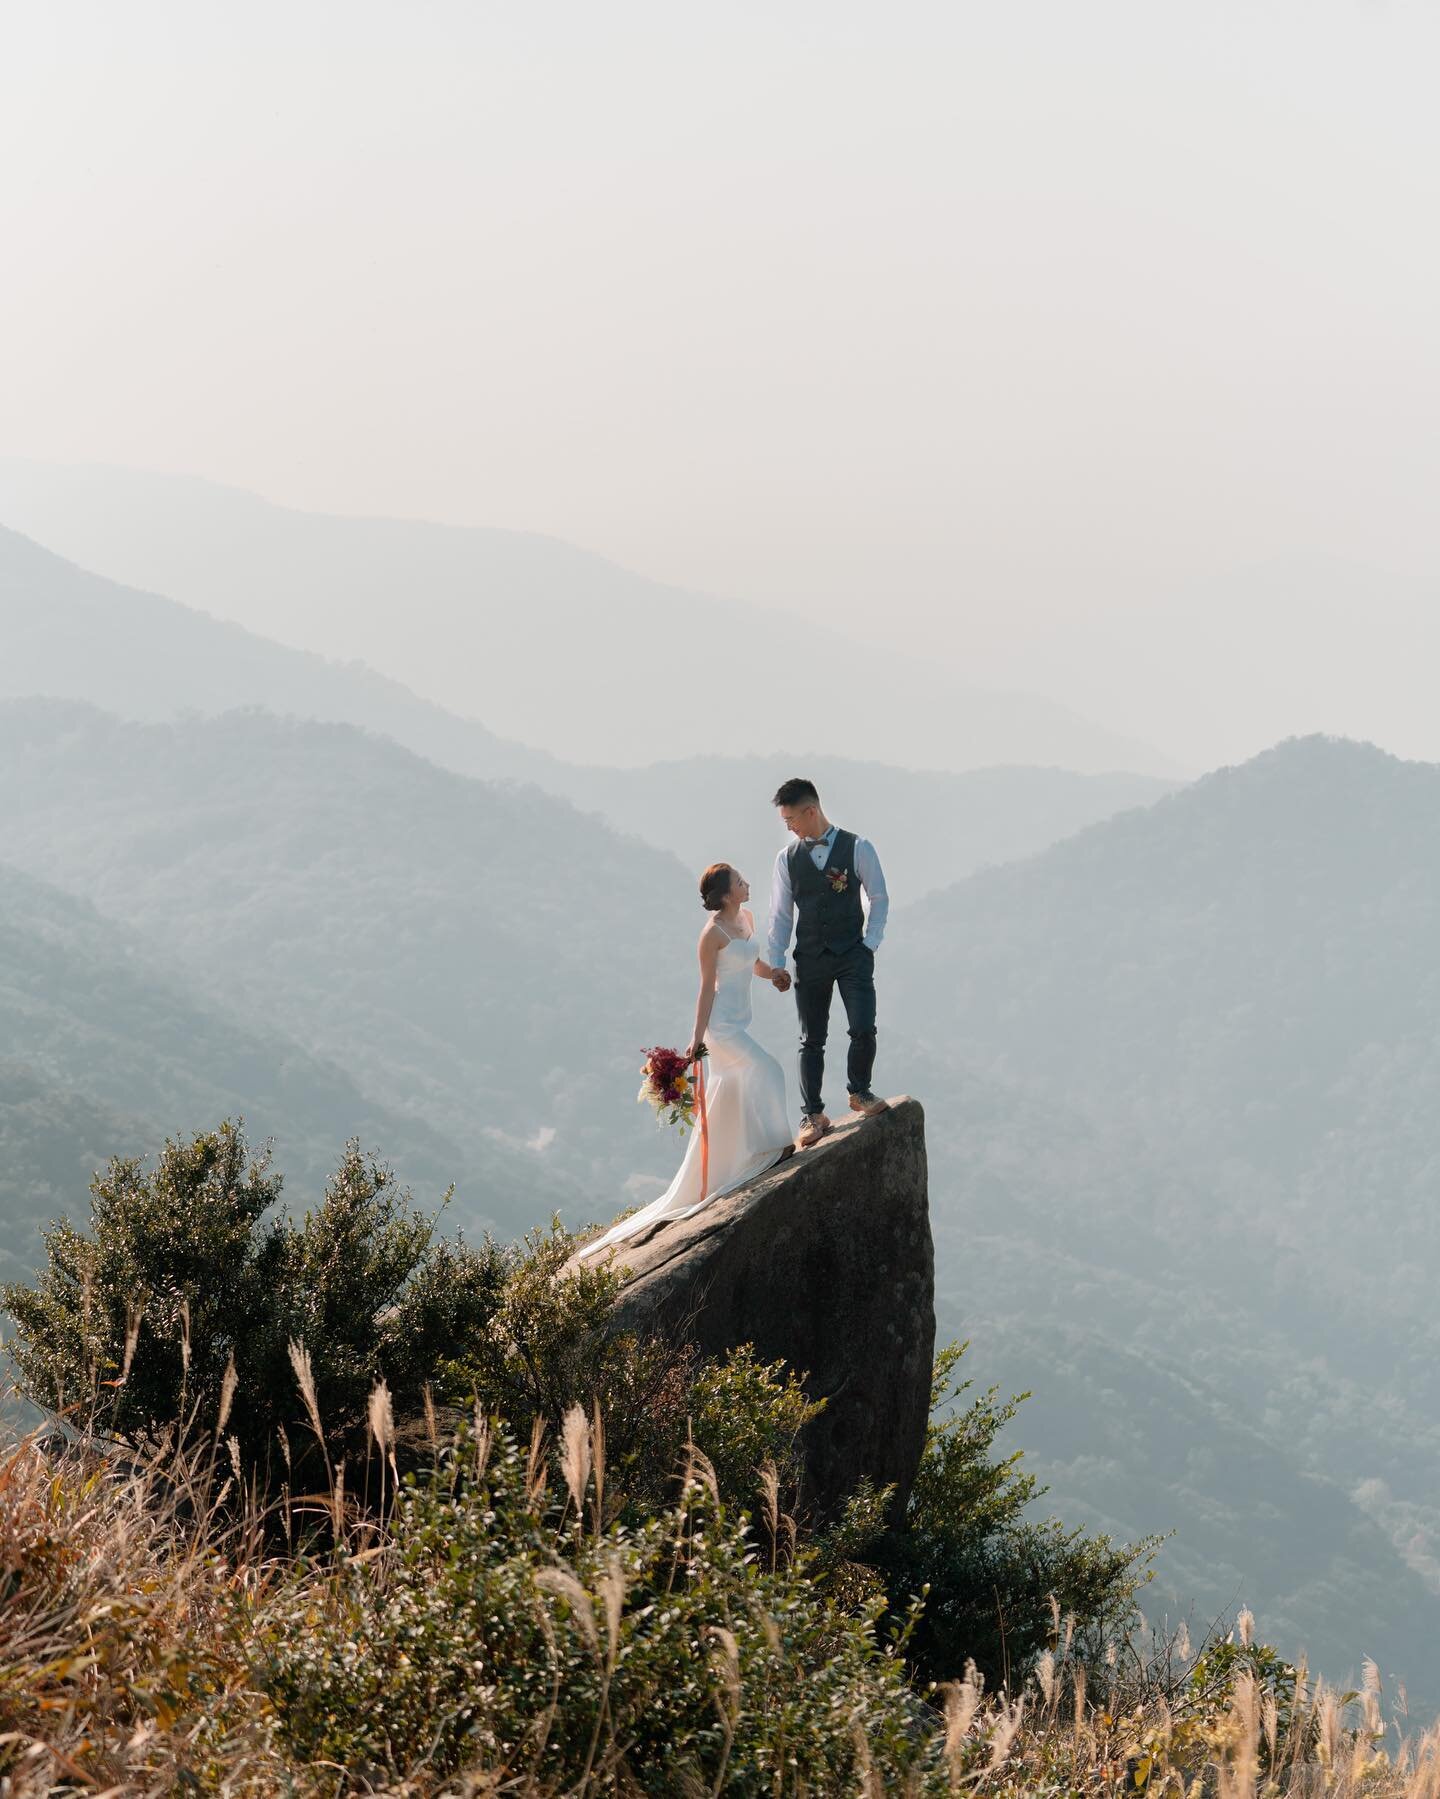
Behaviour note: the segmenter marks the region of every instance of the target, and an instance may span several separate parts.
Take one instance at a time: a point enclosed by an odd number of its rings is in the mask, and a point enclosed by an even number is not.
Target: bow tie
[[[803,839],[806,848],[812,850],[826,847],[828,842],[828,836],[814,839]]]

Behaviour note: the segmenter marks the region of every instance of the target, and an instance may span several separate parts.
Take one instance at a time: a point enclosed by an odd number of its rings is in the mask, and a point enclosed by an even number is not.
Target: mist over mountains
[[[896,906],[881,963],[881,1082],[927,1101],[942,1330],[971,1337],[974,1372],[1009,1389],[1036,1388],[1020,1431],[1063,1516],[1129,1536],[1172,1528],[1155,1600],[1206,1617],[1248,1600],[1270,1638],[1340,1673],[1366,1651],[1423,1697],[1440,1600],[1434,1190],[1440,991],[1434,972],[1440,770],[1331,740],[1300,741],[1181,790],[1147,772],[1102,776],[1038,767],[911,771],[825,754],[816,739],[753,755],[741,728],[721,748],[630,770],[567,762],[426,702],[386,676],[295,649],[79,569],[10,531],[0,531],[0,902],[1,1251],[22,1262],[42,1217],[83,1208],[85,1173],[101,1156],[242,1110],[304,1196],[356,1132],[391,1157],[422,1198],[458,1182],[452,1220],[514,1233],[558,1206],[573,1223],[649,1196],[673,1168],[674,1147],[633,1103],[640,1046],[685,1031],[693,999],[694,869],[717,854],[746,863],[761,907],[777,837],[766,801],[778,777],[806,771],[884,854]],[[793,1012],[759,999],[762,1037],[788,1055]]]
[[[387,735],[446,766],[490,779],[531,778],[553,766],[553,758],[498,737],[479,723],[449,714],[366,667],[293,650],[155,593],[129,588],[80,567],[0,523],[0,622],[6,653],[0,664],[0,699],[45,696],[85,701],[127,718],[158,722],[188,711],[210,715],[249,705],[279,714],[352,723]]]
[[[82,569],[0,525],[0,699],[41,695],[83,701],[130,720],[158,723],[189,712],[211,717],[241,707],[351,725],[389,738],[447,769],[488,780],[524,780],[606,818],[617,829],[680,857],[695,872],[717,859],[733,860],[761,883],[783,837],[767,801],[780,781],[804,767],[845,817],[887,817],[887,874],[897,895],[918,896],[986,865],[1039,849],[1082,825],[1171,790],[1173,781],[1125,772],[1085,775],[1061,768],[987,767],[958,773],[899,771],[881,762],[817,754],[805,740],[768,758],[751,755],[742,741],[681,761],[627,769],[568,762],[497,735],[481,723],[449,713],[360,664],[343,664],[278,644],[161,596],[125,587]]]
[[[349,1136],[384,1145],[427,1204],[435,1205],[452,1182],[458,1183],[471,1222],[513,1227],[519,1219],[485,1211],[487,1196],[513,1193],[519,1156],[482,1136],[465,1143],[447,1140],[420,1120],[362,1094],[344,1067],[321,1060],[246,1010],[251,982],[244,968],[218,963],[185,972],[160,943],[150,943],[78,899],[0,862],[0,1261],[9,1279],[35,1262],[40,1226],[63,1211],[81,1211],[90,1174],[112,1154],[151,1154],[165,1135],[193,1132],[204,1118],[247,1115],[260,1138],[272,1137],[278,1164],[300,1205],[317,1197]],[[566,1195],[545,1173],[526,1166],[523,1184],[529,1206],[547,1189],[556,1204]]]
[[[1440,1126],[1434,1102],[1440,999],[1430,948],[1440,921],[1440,767],[1401,763],[1367,746],[1306,739],[1095,827],[1029,861],[982,874],[914,908],[888,959],[895,1010],[915,1034],[898,1052],[907,1079],[950,1094],[957,1126],[932,1136],[932,1158],[947,1196],[936,1261],[986,1377],[1037,1389],[1042,1470],[1063,1497],[1124,1529],[1179,1527],[1165,1578],[1219,1611],[1241,1588],[1274,1633],[1331,1666],[1355,1620],[1386,1674],[1427,1682],[1440,1569],[1440,1459],[1433,1303]],[[1253,1437],[1290,1467],[1289,1483],[1254,1479]],[[1299,1560],[1265,1547],[1268,1506],[1279,1507]],[[1207,1432],[1170,1428],[1200,1405],[1216,1422]]]
[[[892,764],[953,770],[1004,763],[1053,764],[1091,773],[1122,769],[1174,777],[1185,771],[1159,751],[1114,733],[1040,696],[965,686],[935,668],[922,643],[895,643],[878,593],[873,634],[862,643],[756,607],[667,587],[554,539],[525,533],[295,512],[214,484],[129,470],[5,461],[0,461],[0,520],[76,562],[305,649],[367,661],[453,712],[482,719],[491,731],[580,763],[640,765],[696,754],[787,750],[853,755],[857,707],[864,714],[864,738]]]
[[[1435,1088],[1440,979],[1433,956],[1440,882],[1440,769],[1396,760],[1369,746],[1317,739],[1286,744],[1235,770],[1222,771],[1150,809],[1110,820],[1028,864],[992,871],[917,906],[896,949],[895,975],[903,990],[911,968],[943,967],[952,1004],[945,1053],[1146,1133],[1210,1186],[1209,1229],[1231,1223],[1275,1261],[1275,1285],[1312,1291],[1321,1265],[1334,1275],[1333,1305],[1361,1315],[1402,1313],[1428,1334],[1437,1332],[1422,1271],[1440,1252],[1440,1223],[1429,1200],[1440,1143],[1440,1112],[1425,1099]],[[1360,1221],[1386,1248],[1355,1256]]]
[[[350,1071],[363,1089],[456,1141],[527,1147],[539,1174],[559,1165],[582,1193],[622,1194],[632,1173],[663,1171],[670,1150],[633,1107],[640,1051],[633,995],[645,990],[652,1015],[679,1021],[690,1003],[693,921],[673,901],[688,885],[678,865],[538,790],[499,788],[454,775],[354,728],[282,721],[259,712],[149,727],[122,724],[96,712],[32,702],[0,707],[0,795],[13,861],[73,893],[89,895],[191,981],[220,982],[255,1019],[267,1019]],[[518,1229],[535,1216],[530,1184],[477,1209]]]

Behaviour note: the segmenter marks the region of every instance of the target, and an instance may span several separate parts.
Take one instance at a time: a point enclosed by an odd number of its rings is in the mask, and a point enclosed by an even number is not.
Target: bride
[[[711,915],[699,938],[700,985],[689,1058],[705,1043],[709,1139],[709,1183],[702,1193],[702,1142],[699,1127],[692,1131],[681,1167],[665,1193],[579,1250],[581,1257],[592,1255],[658,1223],[687,1217],[707,1202],[765,1171],[793,1151],[787,1112],[784,1074],[779,1064],[750,1036],[752,979],[767,979],[782,993],[790,987],[790,975],[765,963],[757,953],[754,918],[745,905],[751,891],[743,876],[726,863],[707,868],[699,883],[702,903]]]

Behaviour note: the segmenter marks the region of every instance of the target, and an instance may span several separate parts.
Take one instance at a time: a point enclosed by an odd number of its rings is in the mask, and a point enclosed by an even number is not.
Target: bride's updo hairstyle
[[[719,911],[730,890],[734,872],[729,864],[718,862],[708,867],[701,876],[699,887],[702,904],[707,911]]]

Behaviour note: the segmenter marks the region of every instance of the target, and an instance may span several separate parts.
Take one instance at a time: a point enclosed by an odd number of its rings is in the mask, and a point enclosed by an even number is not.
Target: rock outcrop
[[[924,1445],[934,1345],[933,1248],[929,1219],[923,1109],[905,1097],[876,1119],[849,1121],[818,1145],[683,1220],[654,1227],[611,1251],[612,1265],[630,1270],[616,1304],[616,1321],[626,1329],[683,1333],[709,1355],[749,1342],[764,1360],[782,1358],[803,1378],[809,1396],[827,1401],[803,1442],[807,1503],[821,1516],[832,1514],[863,1477],[897,1488],[897,1506],[904,1504]]]

